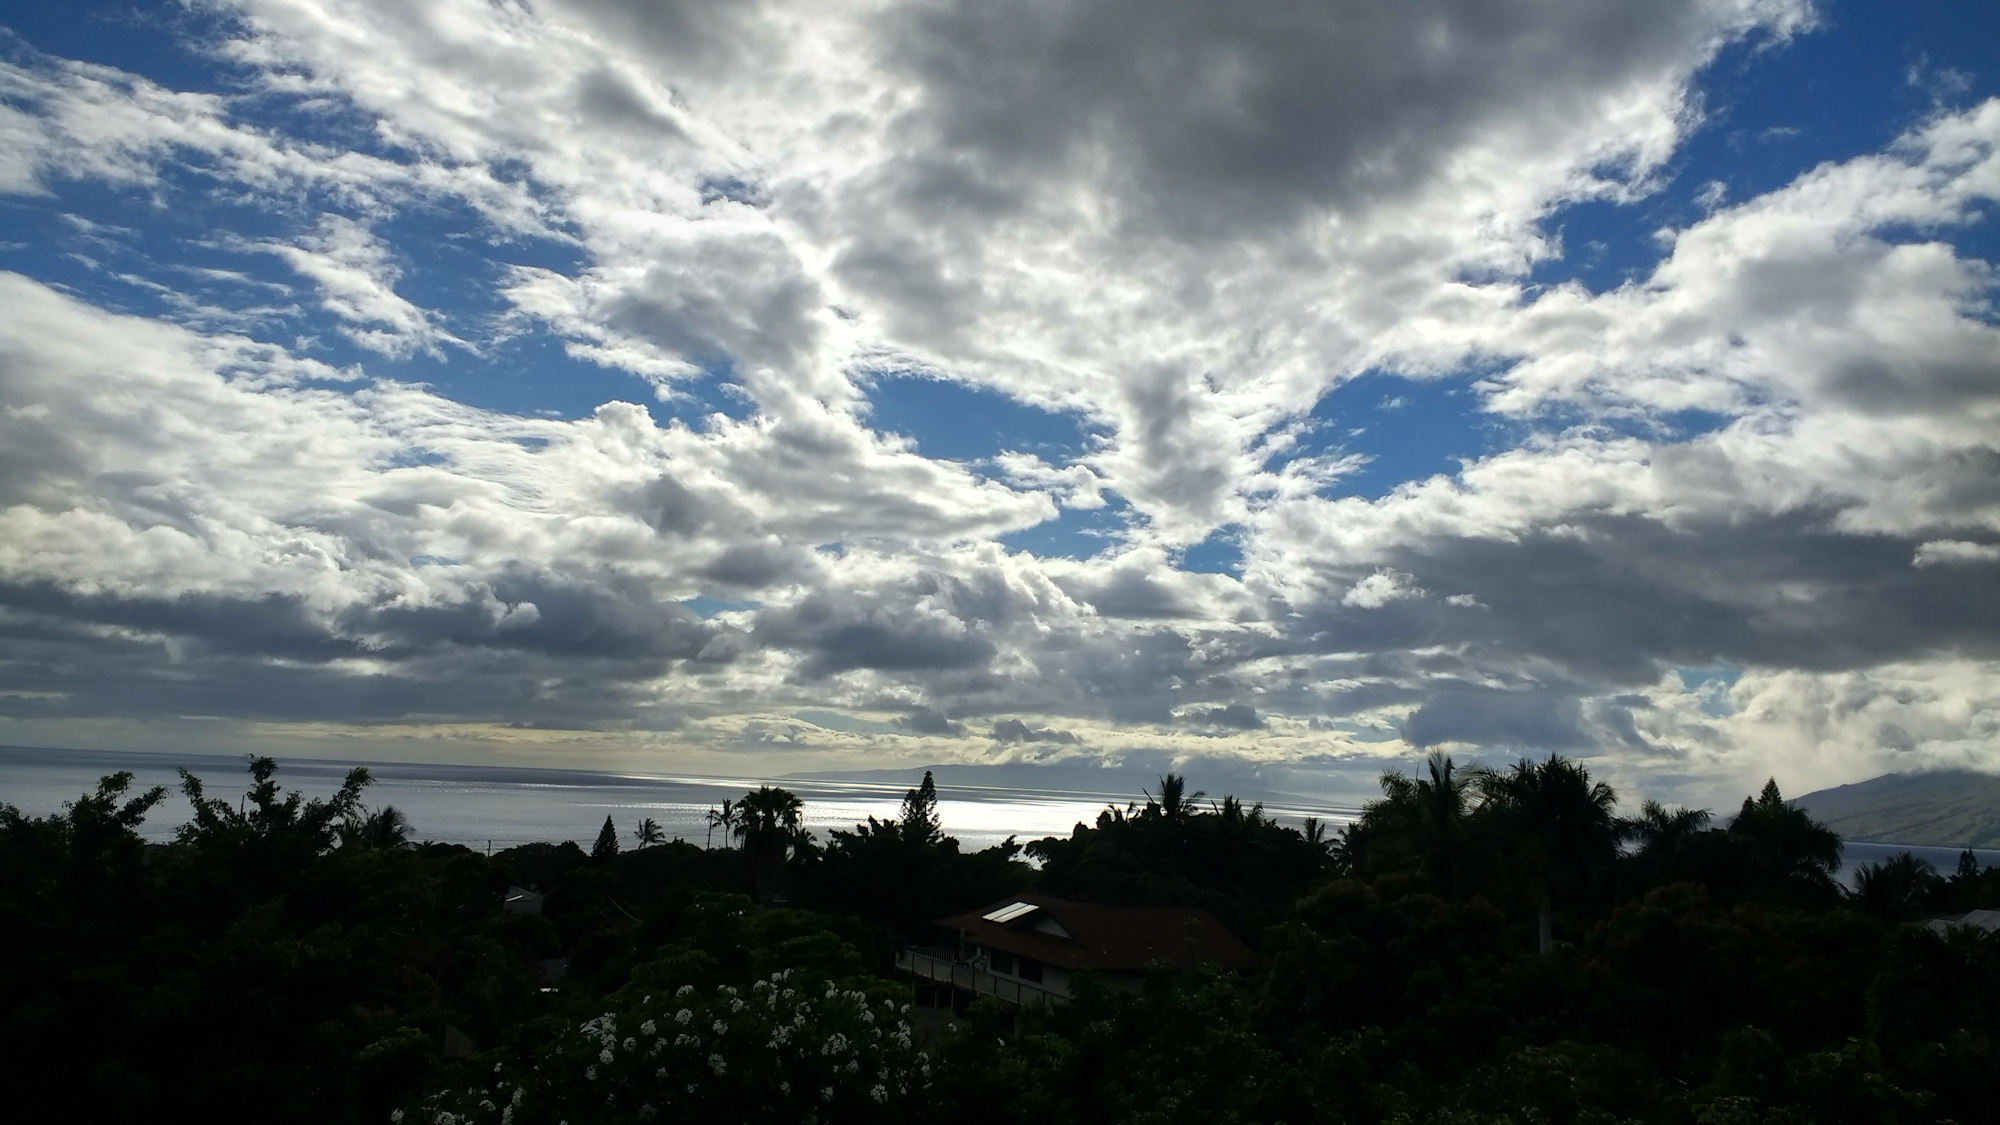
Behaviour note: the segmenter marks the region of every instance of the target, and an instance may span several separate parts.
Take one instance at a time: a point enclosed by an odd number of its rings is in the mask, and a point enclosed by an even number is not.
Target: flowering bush
[[[725,984],[708,993],[689,985],[641,996],[569,1030],[530,1058],[494,1064],[492,1083],[442,1092],[426,1100],[415,1117],[428,1125],[634,1122],[704,1120],[821,1125],[908,1119],[907,1102],[930,1083],[930,1061],[913,1043],[905,1005],[786,970],[743,989]]]

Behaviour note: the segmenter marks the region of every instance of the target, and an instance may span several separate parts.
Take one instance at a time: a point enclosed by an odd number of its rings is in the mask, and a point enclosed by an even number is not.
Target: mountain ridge
[[[1939,847],[2000,848],[2000,777],[1966,769],[1888,774],[1807,794],[1793,801],[1848,840]]]

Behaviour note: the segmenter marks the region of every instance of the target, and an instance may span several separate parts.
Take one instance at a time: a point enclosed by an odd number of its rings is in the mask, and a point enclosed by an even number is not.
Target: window
[[[997,950],[991,950],[989,956],[989,962],[991,969],[994,973],[1012,975],[1015,971],[1015,958],[1012,954]]]
[[[1021,979],[1031,982],[1040,983],[1043,979],[1043,965],[1038,961],[1024,956],[1018,959],[1018,975]]]

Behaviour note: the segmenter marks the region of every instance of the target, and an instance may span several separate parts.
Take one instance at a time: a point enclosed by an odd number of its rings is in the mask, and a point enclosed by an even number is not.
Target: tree
[[[1607,783],[1593,781],[1584,766],[1553,754],[1540,763],[1524,758],[1508,771],[1479,770],[1476,781],[1489,815],[1501,822],[1510,854],[1509,870],[1524,886],[1537,911],[1539,949],[1546,954],[1553,949],[1553,909],[1556,898],[1573,899],[1586,893],[1601,873],[1611,870],[1625,826],[1615,815],[1616,793]]]
[[[1840,865],[1842,845],[1839,835],[1784,799],[1772,778],[1756,798],[1746,798],[1738,814],[1727,830],[1730,837],[1747,845],[1762,867],[1781,884],[1789,885],[1793,890],[1824,901],[1836,899],[1840,893],[1831,875]]]
[[[665,835],[663,830],[654,818],[648,817],[643,820],[635,831],[635,836],[642,848],[661,844],[665,842]]]
[[[719,828],[723,830],[726,848],[739,817],[739,811],[734,802],[725,797],[719,809],[712,808],[706,812],[706,822],[709,829],[709,841],[712,845],[714,829]]]
[[[943,838],[942,824],[937,809],[937,791],[931,770],[926,770],[919,787],[906,792],[897,822],[903,840],[911,845],[927,847],[937,845]]]
[[[1862,865],[1855,874],[1855,898],[1862,909],[1878,917],[1894,921],[1910,920],[1938,910],[1949,898],[1950,884],[1928,864],[1906,850],[1878,863]]]
[[[306,800],[300,792],[282,793],[275,779],[276,764],[270,757],[254,756],[247,759],[253,782],[240,807],[220,798],[207,798],[202,780],[181,768],[182,792],[192,807],[192,819],[177,829],[177,840],[187,845],[216,879],[213,889],[227,897],[257,897],[282,884],[335,846],[342,825],[360,812],[361,792],[372,780],[365,766],[349,770],[339,790],[330,798]]]
[[[1198,802],[1207,795],[1205,791],[1187,792],[1185,776],[1170,772],[1159,779],[1160,791],[1156,798],[1148,792],[1148,811],[1157,808],[1159,814],[1170,820],[1180,820],[1196,811]]]
[[[591,852],[591,858],[600,863],[609,861],[619,854],[619,846],[618,837],[612,817],[608,815],[596,839]]]
[[[394,806],[384,806],[367,816],[350,816],[338,830],[341,847],[393,848],[407,842],[412,827],[406,816]]]
[[[1358,820],[1343,833],[1342,852],[1348,863],[1367,875],[1404,870],[1420,871],[1438,892],[1454,899],[1464,897],[1483,883],[1491,865],[1472,824],[1474,777],[1456,769],[1451,757],[1434,752],[1427,761],[1427,777],[1413,777],[1390,771],[1378,779],[1384,797],[1365,805]]]
[[[810,835],[802,826],[802,802],[795,794],[778,787],[763,786],[747,794],[737,803],[735,833],[755,872],[761,900],[768,902],[774,891],[777,876],[790,856],[810,843]]]
[[[338,825],[359,811],[361,791],[373,780],[365,766],[350,769],[340,789],[329,800],[306,800],[297,790],[281,797],[275,778],[276,762],[269,757],[255,756],[248,759],[253,785],[247,793],[248,811],[230,806],[226,800],[206,797],[202,781],[184,768],[178,770],[184,794],[193,807],[193,819],[179,829],[180,839],[187,840],[219,835],[267,838],[288,837],[309,844],[316,853],[333,845]]]

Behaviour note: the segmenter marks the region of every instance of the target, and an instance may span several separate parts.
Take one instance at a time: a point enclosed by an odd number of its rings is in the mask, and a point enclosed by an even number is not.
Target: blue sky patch
[[[1243,557],[1240,541],[1242,528],[1238,525],[1229,525],[1211,532],[1206,538],[1177,552],[1175,563],[1180,570],[1192,572],[1217,573],[1240,577]]]
[[[1132,521],[1129,506],[1116,495],[1106,494],[1107,506],[1094,509],[1062,509],[1057,517],[1034,526],[1004,533],[997,540],[1011,550],[1026,551],[1041,557],[1090,558],[1121,542]]]
[[[1382,372],[1370,372],[1337,386],[1323,396],[1309,414],[1310,428],[1277,460],[1279,464],[1303,456],[1366,455],[1367,463],[1336,481],[1324,491],[1329,496],[1356,495],[1376,500],[1403,482],[1458,472],[1461,459],[1478,457],[1502,447],[1504,437],[1515,425],[1483,412],[1472,374],[1432,379],[1413,379]]]
[[[1715,206],[1726,206],[1782,187],[1819,164],[1880,151],[1938,109],[1967,106],[2000,93],[2000,69],[1993,66],[2000,35],[2000,4],[1870,4],[1837,1],[1818,5],[1820,24],[1780,45],[1759,35],[1725,46],[1697,80],[1704,119],[1664,169],[1662,189],[1628,206],[1594,199],[1558,208],[1542,225],[1561,236],[1562,256],[1538,263],[1528,279],[1537,285],[1574,281],[1597,293],[1648,276],[1668,251],[1655,232],[1688,227]],[[1990,240],[1975,249],[1953,235],[1964,251],[1992,260],[1991,222],[1976,237]]]
[[[878,376],[868,380],[870,424],[879,430],[913,438],[918,452],[927,457],[967,462],[986,460],[1008,451],[1028,452],[1060,465],[1088,451],[1092,430],[1078,414],[1045,410],[994,390],[949,380],[906,376]]]

